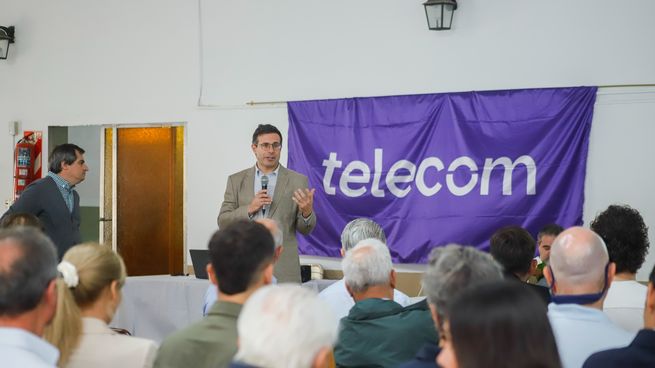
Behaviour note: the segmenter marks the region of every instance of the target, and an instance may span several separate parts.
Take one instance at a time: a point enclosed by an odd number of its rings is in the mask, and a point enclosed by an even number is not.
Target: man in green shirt
[[[361,241],[352,249],[347,252],[342,262],[346,288],[356,303],[347,316],[340,320],[339,335],[335,350],[335,359],[337,367],[394,367],[412,358],[423,344],[437,341],[437,333],[426,300],[404,307],[393,300],[396,276],[393,269],[389,250],[385,244],[376,239],[366,239]]]
[[[154,366],[158,368],[190,367],[199,368],[210,368],[227,367],[237,351],[237,319],[243,304],[258,288],[271,283],[273,275],[274,242],[270,232],[261,224],[244,220],[235,222],[216,232],[212,237],[209,243],[210,258],[211,262],[207,267],[207,272],[212,283],[218,287],[218,300],[203,319],[168,336],[160,346]]]

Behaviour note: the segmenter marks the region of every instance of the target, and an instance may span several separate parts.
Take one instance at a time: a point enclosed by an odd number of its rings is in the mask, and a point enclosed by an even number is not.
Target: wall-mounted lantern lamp
[[[458,9],[456,0],[427,0],[424,4],[429,30],[448,30],[451,28],[454,10]]]
[[[0,26],[0,59],[7,59],[9,44],[14,42],[14,30],[15,32],[14,26],[6,27]]]

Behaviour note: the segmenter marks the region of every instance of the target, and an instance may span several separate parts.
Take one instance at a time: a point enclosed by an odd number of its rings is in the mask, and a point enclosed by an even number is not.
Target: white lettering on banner
[[[456,158],[449,166],[448,169],[449,172],[446,177],[447,182],[447,186],[451,192],[453,194],[457,196],[463,196],[469,193],[474,187],[477,183],[478,179],[477,169],[478,170],[477,164],[470,158],[466,156]],[[466,166],[472,172],[471,177],[468,183],[462,187],[457,186],[454,181],[453,177],[453,173],[461,166]]]
[[[349,163],[346,167],[339,182],[339,186],[342,193],[349,197],[358,197],[362,195],[366,192],[366,188],[363,185],[356,189],[351,189],[348,184],[351,183],[360,183],[364,184],[370,182],[370,168],[365,162],[355,160]],[[355,170],[361,171],[362,175],[352,175]]]
[[[335,195],[336,191],[334,187],[330,187],[331,178],[332,178],[335,168],[341,168],[342,162],[336,160],[336,153],[331,152],[329,156],[328,160],[323,160],[322,165],[326,167],[326,171],[323,179],[323,183],[324,191],[329,195]]]
[[[520,164],[525,166],[527,178],[526,195],[536,195],[536,181],[537,167],[533,158],[528,155],[522,155],[514,161],[507,157],[491,158],[485,158],[481,179],[478,173],[479,168],[473,159],[467,156],[461,156],[453,160],[448,167],[446,178],[446,186],[453,195],[464,196],[472,192],[480,180],[480,195],[489,195],[489,184],[492,172],[494,168],[501,165],[504,169],[502,184],[502,195],[512,195],[512,174],[515,168]],[[426,197],[434,196],[444,187],[438,181],[431,186],[425,183],[425,174],[428,169],[433,169],[439,172],[445,169],[444,163],[437,157],[428,157],[421,161],[417,168],[416,164],[404,159],[396,161],[389,169],[384,181],[389,192],[400,199],[406,197],[412,189],[411,183],[414,182],[419,192]],[[371,170],[368,164],[362,161],[355,160],[347,164],[339,180],[339,190],[348,197],[359,197],[365,194],[367,190],[367,185],[371,180]],[[327,195],[336,195],[336,189],[332,184],[332,179],[336,168],[341,168],[344,162],[337,160],[337,152],[330,152],[327,160],[323,160],[322,166],[326,167],[323,179],[323,189]],[[386,192],[380,185],[383,170],[382,166],[383,150],[378,148],[374,152],[374,166],[371,193],[374,197],[384,197]],[[454,181],[454,172],[461,167],[466,167],[471,174],[469,181],[465,184],[460,186]]]

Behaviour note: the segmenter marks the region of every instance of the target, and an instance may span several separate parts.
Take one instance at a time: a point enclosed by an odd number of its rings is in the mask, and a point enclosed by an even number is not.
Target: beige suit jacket
[[[300,283],[300,269],[296,231],[308,235],[315,227],[317,218],[314,212],[309,219],[305,220],[292,198],[294,191],[300,188],[308,188],[308,181],[307,177],[294,171],[287,169],[280,165],[272,203],[266,217],[276,220],[283,231],[284,241],[284,250],[274,268],[274,274],[279,282],[293,282]],[[255,166],[234,174],[229,177],[222,205],[217,220],[219,229],[238,219],[248,219],[247,208],[254,196]]]
[[[118,367],[123,368],[152,368],[158,346],[153,341],[141,338],[122,335],[118,334],[112,330],[102,321],[97,318],[82,318],[83,326],[83,331],[80,342],[65,368],[81,368],[85,367],[102,368]]]

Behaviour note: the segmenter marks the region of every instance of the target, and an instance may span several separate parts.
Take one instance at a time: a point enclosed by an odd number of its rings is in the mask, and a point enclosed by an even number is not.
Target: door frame
[[[186,179],[187,162],[188,124],[185,122],[175,122],[173,123],[129,124],[107,124],[101,125],[101,146],[102,144],[100,163],[100,198],[99,239],[101,244],[108,244],[105,238],[104,223],[111,222],[110,230],[111,236],[110,243],[113,250],[118,252],[117,243],[118,224],[120,220],[117,215],[117,172],[116,168],[117,164],[117,137],[118,129],[129,128],[166,128],[183,127],[182,158],[182,240],[183,244],[182,249],[182,268],[186,273],[186,255],[188,251],[186,218],[187,206]],[[106,138],[108,129],[111,133],[111,200],[111,212],[105,212],[105,199],[107,187],[105,181],[106,169],[105,165],[106,161],[105,156],[108,150],[106,146]],[[106,218],[107,214],[111,215],[109,219]]]

